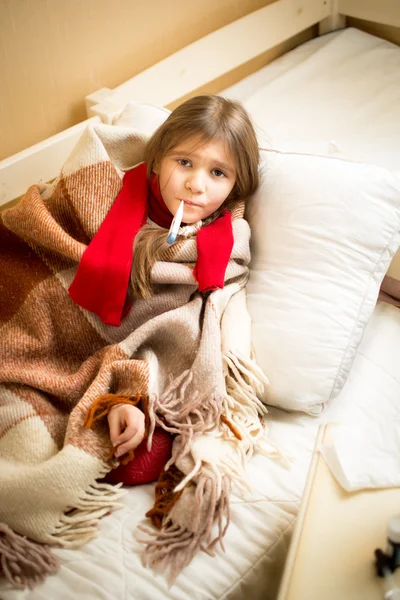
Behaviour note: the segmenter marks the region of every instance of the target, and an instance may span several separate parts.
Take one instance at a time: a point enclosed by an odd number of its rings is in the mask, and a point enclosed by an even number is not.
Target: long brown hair
[[[220,139],[226,144],[235,160],[236,172],[236,179],[233,189],[220,208],[207,219],[207,224],[216,218],[224,208],[234,212],[238,206],[255,192],[259,184],[259,151],[256,135],[250,119],[244,107],[238,102],[215,95],[204,95],[192,98],[177,107],[151,137],[146,145],[144,159],[147,164],[148,176],[160,166],[162,159],[178,145],[195,136],[200,142],[207,143],[213,139]],[[169,247],[166,243],[167,231],[146,224],[136,236],[131,280],[134,296],[146,298],[151,296],[151,270],[154,264]]]

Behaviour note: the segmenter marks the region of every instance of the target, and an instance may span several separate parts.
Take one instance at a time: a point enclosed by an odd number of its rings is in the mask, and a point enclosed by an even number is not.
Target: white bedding
[[[250,463],[249,476],[255,490],[248,498],[233,497],[231,521],[225,540],[226,554],[219,550],[215,559],[204,554],[198,555],[169,590],[163,577],[143,568],[137,551],[139,546],[133,535],[146,510],[152,505],[153,485],[134,488],[126,494],[124,508],[103,519],[99,537],[78,550],[56,550],[62,562],[60,573],[32,591],[19,592],[0,585],[0,599],[5,600],[65,600],[75,597],[87,599],[155,600],[169,598],[184,600],[228,599],[232,600],[276,598],[292,529],[303,491],[318,425],[327,420],[353,421],[400,418],[400,311],[392,306],[379,302],[360,345],[348,381],[340,395],[330,408],[317,419],[306,415],[290,414],[274,409],[269,412],[267,437],[293,459],[290,471],[276,459],[256,455]],[[275,146],[324,154],[339,152],[349,158],[393,166],[400,163],[400,155],[392,150],[400,148],[400,48],[356,30],[346,30],[311,41],[230,89],[225,94],[242,100],[256,121],[261,136]]]
[[[278,149],[336,156],[398,169],[400,165],[400,47],[353,28],[349,28],[310,41],[278,59],[271,64],[225,91],[225,95],[242,101],[254,120],[258,129],[261,145]]]

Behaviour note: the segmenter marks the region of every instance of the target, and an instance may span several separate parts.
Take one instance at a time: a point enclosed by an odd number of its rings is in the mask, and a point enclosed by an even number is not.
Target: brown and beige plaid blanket
[[[256,395],[267,381],[250,356],[250,322],[246,309],[244,286],[248,279],[249,245],[249,226],[240,213],[233,215],[234,247],[226,273],[225,288],[204,296],[198,293],[192,270],[196,260],[195,232],[172,246],[155,266],[151,275],[156,294],[149,300],[136,300],[119,328],[104,325],[96,316],[74,305],[67,292],[83,252],[106,215],[121,186],[122,173],[141,161],[145,140],[128,130],[102,125],[88,128],[52,185],[32,185],[18,205],[0,215],[0,568],[14,585],[30,584],[56,568],[56,563],[41,545],[79,546],[97,534],[99,520],[118,507],[123,490],[100,481],[112,466],[107,418],[97,420],[91,429],[84,425],[100,398],[141,398],[148,422],[149,444],[156,425],[175,434],[172,457],[156,489],[156,503],[150,514],[160,531],[150,530],[144,555],[147,565],[169,567],[173,579],[199,549],[211,550],[216,541],[221,540],[229,520],[229,494],[234,483],[245,489],[245,465],[264,435],[261,415],[265,410]]]

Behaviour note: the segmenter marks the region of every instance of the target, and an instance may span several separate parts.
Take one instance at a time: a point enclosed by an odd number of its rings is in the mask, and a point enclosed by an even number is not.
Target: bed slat
[[[104,101],[89,108],[88,115],[99,115],[105,123],[111,123],[128,101],[135,101],[166,106],[272,48],[311,26],[330,16],[330,2],[326,0],[278,0],[200,39],[132,78],[114,89]]]
[[[0,162],[0,206],[6,204],[22,195],[31,184],[50,181],[58,175],[60,169],[87,125],[101,122],[100,117],[93,117],[30,147]]]

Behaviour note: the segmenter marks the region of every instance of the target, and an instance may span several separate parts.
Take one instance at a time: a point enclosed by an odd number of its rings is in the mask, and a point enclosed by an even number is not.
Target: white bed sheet
[[[216,559],[200,553],[180,576],[174,586],[169,589],[163,577],[143,568],[140,563],[139,546],[133,535],[144,514],[152,504],[154,486],[148,485],[130,489],[124,500],[124,507],[102,521],[99,537],[78,550],[55,550],[63,563],[60,572],[33,591],[14,591],[4,584],[0,585],[0,600],[66,600],[71,598],[117,600],[160,600],[169,598],[179,600],[242,600],[246,598],[269,600],[276,597],[293,526],[302,496],[318,426],[328,420],[348,422],[400,418],[400,311],[392,306],[379,302],[360,345],[348,380],[342,392],[327,411],[318,418],[269,409],[267,437],[293,459],[290,471],[278,461],[256,455],[249,466],[249,477],[254,489],[251,495],[245,499],[234,496],[232,500],[231,523],[225,538],[226,554],[218,549]],[[400,49],[355,30],[346,30],[311,41],[228,90],[225,94],[242,100],[260,128],[264,127],[271,144],[292,149],[307,149],[324,154],[338,148],[350,158],[364,161],[367,152],[378,161],[400,162],[400,156],[392,157],[393,145],[400,141]],[[382,83],[389,75],[389,62],[397,74],[388,87],[388,96],[382,92]],[[344,86],[357,78],[357,101],[352,93],[343,97]],[[333,116],[327,126],[323,121],[330,99]],[[374,138],[381,141],[375,147],[365,148]],[[347,121],[356,109],[360,111],[354,120]],[[377,76],[381,84],[372,92]],[[346,82],[338,83],[343,74]],[[316,119],[316,103],[320,108]],[[312,125],[315,136],[309,134]]]

